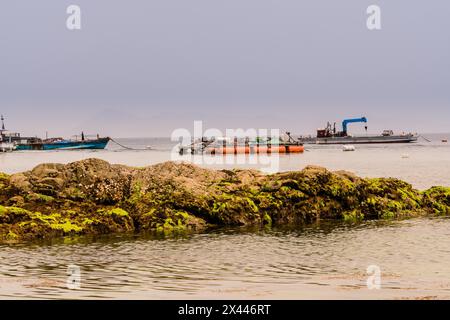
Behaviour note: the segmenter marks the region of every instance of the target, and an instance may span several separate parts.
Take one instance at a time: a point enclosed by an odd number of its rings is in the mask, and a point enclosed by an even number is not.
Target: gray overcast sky
[[[119,137],[142,136],[167,136],[177,127],[193,128],[192,120],[205,120],[205,126],[222,128],[282,128],[297,133],[310,133],[328,121],[339,121],[345,117],[368,116],[370,131],[376,132],[385,129],[425,132],[450,132],[450,0],[421,1],[411,0],[340,0],[116,0],[2,0],[0,7],[0,112],[7,116],[7,127],[29,134],[73,135],[81,130]],[[82,12],[82,31],[66,30],[66,7],[71,4],[80,5]],[[382,31],[369,31],[366,27],[366,8],[371,4],[380,5],[382,12]],[[351,131],[361,130],[361,126],[353,125]]]

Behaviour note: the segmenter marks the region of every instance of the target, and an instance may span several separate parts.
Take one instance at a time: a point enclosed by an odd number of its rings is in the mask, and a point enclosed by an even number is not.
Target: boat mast
[[[6,129],[5,128],[4,119],[3,115],[0,116],[2,125],[1,129],[2,127],[1,131],[5,131]]]

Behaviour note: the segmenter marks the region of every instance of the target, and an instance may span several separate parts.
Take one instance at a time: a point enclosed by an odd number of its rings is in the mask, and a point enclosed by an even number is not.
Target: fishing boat
[[[14,142],[19,135],[18,134],[9,132],[5,127],[3,114],[0,117],[1,121],[0,134],[0,152],[7,152],[15,150],[15,146]]]
[[[24,141],[28,138],[22,138],[19,133],[12,132],[8,130],[6,130],[3,115],[1,115],[0,118],[1,122],[0,133],[0,144],[1,142],[4,146],[7,144],[13,144],[18,141],[24,140],[22,141]]]
[[[13,132],[6,130],[3,115],[1,115],[0,144],[0,150],[10,151],[15,150],[21,151],[26,150],[55,150],[62,149],[66,150],[89,149],[105,149],[108,143],[111,139],[108,137],[101,137],[97,136],[93,138],[87,138],[82,131],[80,140],[77,135],[75,139],[51,138],[41,139],[37,137],[24,137],[20,135],[20,133]]]
[[[304,144],[317,144],[321,145],[338,144],[365,144],[388,143],[405,143],[416,142],[418,139],[418,134],[404,133],[395,135],[392,130],[385,130],[379,135],[369,135],[353,136],[349,134],[347,129],[349,123],[356,123],[358,122],[367,123],[367,117],[360,117],[362,118],[345,119],[342,123],[342,131],[337,131],[335,122],[333,127],[329,121],[325,128],[318,129],[316,137],[301,137],[297,140]],[[364,129],[367,131],[367,124]]]
[[[94,139],[85,139],[83,134],[82,140],[66,140],[62,138],[55,138],[40,140],[33,141],[26,143],[21,143],[16,145],[16,150],[20,151],[31,150],[68,150],[91,149],[105,149],[108,143],[111,139],[107,137],[102,138],[98,137]]]

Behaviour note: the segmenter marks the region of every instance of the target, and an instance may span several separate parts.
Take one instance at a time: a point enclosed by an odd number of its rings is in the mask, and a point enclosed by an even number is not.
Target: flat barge
[[[180,146],[179,151],[180,155],[187,154],[196,154],[219,155],[256,154],[267,154],[278,153],[282,154],[295,153],[303,153],[305,149],[302,143],[297,141],[293,141],[289,135],[289,141],[276,140],[274,139],[265,140],[258,138],[254,141],[252,141],[248,138],[242,139],[225,137],[203,138],[198,141],[193,141],[189,146]]]
[[[399,143],[407,143],[416,142],[419,136],[412,134],[407,134],[405,135],[398,135],[386,136],[378,135],[357,136],[335,137],[329,137],[321,138],[317,137],[313,138],[304,137],[300,137],[298,140],[304,144],[333,145],[350,144],[376,144]]]
[[[335,122],[333,127],[328,121],[326,128],[318,129],[316,137],[305,137],[301,136],[298,141],[304,144],[332,145],[353,144],[377,144],[400,143],[407,143],[416,142],[418,139],[418,135],[410,133],[405,134],[395,135],[392,130],[385,130],[379,135],[369,135],[353,136],[348,134],[347,127],[348,123],[361,122],[367,123],[367,117],[360,117],[362,118],[347,119],[342,122],[342,131],[337,131]],[[366,132],[367,130],[367,126],[365,126]]]

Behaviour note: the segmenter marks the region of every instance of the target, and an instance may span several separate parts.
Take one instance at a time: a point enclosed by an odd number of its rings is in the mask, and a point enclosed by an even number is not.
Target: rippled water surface
[[[371,222],[355,225],[340,223],[324,223],[302,228],[282,230],[217,230],[211,233],[166,239],[156,239],[143,236],[127,237],[107,237],[99,239],[65,239],[52,244],[14,245],[4,245],[0,247],[0,298],[137,298],[141,299],[182,298],[267,298],[271,299],[342,298],[450,298],[450,220],[442,217],[389,222]],[[379,265],[382,275],[381,290],[368,290],[366,283],[367,277],[366,270],[369,265]],[[66,288],[67,267],[73,264],[79,266],[81,271],[81,289],[73,290]]]
[[[0,245],[0,298],[137,298],[141,299],[182,298],[249,298],[253,299],[304,298],[450,298],[450,220],[445,218],[421,218],[401,221],[381,222],[368,222],[356,225],[341,223],[326,223],[293,229],[261,230],[245,230],[227,229],[166,239],[139,235],[133,236],[112,236],[97,238],[61,239],[51,244],[45,243]],[[298,170],[309,164],[321,165],[334,170],[345,169],[362,176],[390,176],[404,179],[418,188],[427,188],[433,185],[450,185],[450,146],[441,142],[439,135],[430,143],[423,141],[417,144],[397,145],[357,146],[356,152],[342,152],[340,146],[330,147],[308,146],[305,154],[280,156],[279,171]],[[0,171],[12,173],[27,170],[42,162],[56,162],[65,163],[89,157],[101,158],[111,162],[137,166],[143,166],[169,160],[172,143],[166,139],[134,139],[120,142],[139,148],[151,145],[155,150],[139,151],[122,150],[111,145],[108,150],[85,152],[20,152],[0,155]],[[381,267],[382,279],[380,290],[369,290],[366,285],[367,276],[366,269],[370,264]],[[78,265],[81,271],[81,288],[72,291],[66,287],[68,265]],[[228,166],[217,164],[212,166],[218,168]],[[249,167],[245,164],[232,166]]]

